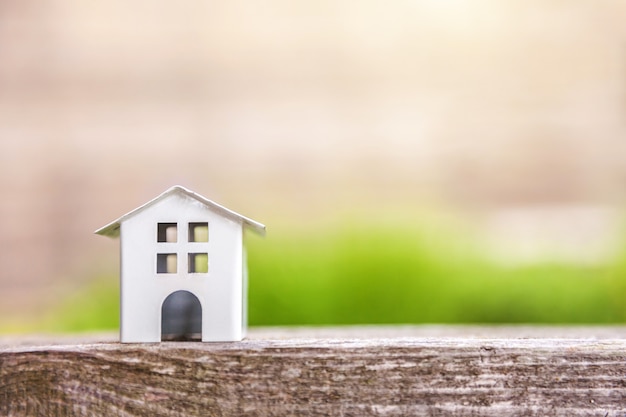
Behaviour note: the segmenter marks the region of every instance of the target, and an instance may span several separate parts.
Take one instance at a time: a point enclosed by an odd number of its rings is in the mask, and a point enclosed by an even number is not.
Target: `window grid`
[[[188,253],[188,273],[208,273],[209,268],[208,261],[208,253]]]
[[[188,242],[208,242],[209,238],[208,226],[208,222],[190,222],[188,229]]]
[[[172,274],[177,273],[177,253],[158,253],[157,256],[157,274]]]
[[[187,273],[192,274],[208,274],[209,270],[209,261],[207,252],[188,252],[186,257],[187,261]],[[178,274],[178,253],[170,252],[168,253],[157,253],[157,274]],[[208,222],[189,222],[187,230],[188,232],[187,241],[190,243],[204,243],[208,242],[209,238]],[[178,224],[174,222],[157,223],[157,243],[178,243]]]
[[[166,242],[170,243],[173,242],[177,242],[178,238],[177,237],[177,223],[157,223],[157,241],[162,243]]]

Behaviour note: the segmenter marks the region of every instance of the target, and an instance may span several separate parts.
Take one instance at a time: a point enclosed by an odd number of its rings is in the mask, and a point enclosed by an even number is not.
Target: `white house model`
[[[191,334],[205,342],[220,341],[238,341],[245,337],[247,322],[247,269],[243,238],[244,227],[265,235],[265,226],[215,203],[181,186],[174,186],[149,202],[96,231],[96,234],[112,237],[120,237],[120,338],[122,343],[145,342],[158,342],[184,333]]]

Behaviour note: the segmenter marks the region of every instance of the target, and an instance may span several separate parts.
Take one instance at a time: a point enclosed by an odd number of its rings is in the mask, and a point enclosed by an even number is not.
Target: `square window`
[[[177,223],[158,223],[157,232],[157,242],[177,242]]]
[[[208,222],[193,222],[189,224],[189,231],[188,235],[189,239],[189,242],[208,242]]]
[[[173,253],[166,254],[157,254],[157,273],[161,274],[162,273],[177,273],[177,254]]]
[[[188,258],[188,273],[208,273],[208,253],[189,253]]]

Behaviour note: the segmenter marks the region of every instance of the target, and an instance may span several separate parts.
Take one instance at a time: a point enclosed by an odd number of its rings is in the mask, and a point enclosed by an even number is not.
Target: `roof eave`
[[[243,220],[243,224],[258,234],[263,237],[266,235],[266,226],[262,224],[246,218],[246,219]]]
[[[93,232],[99,235],[115,238],[120,237],[120,228],[122,222],[160,200],[167,195],[177,192],[184,194],[200,202],[208,207],[212,207],[218,211],[223,215],[234,219],[241,222],[246,225],[255,232],[262,236],[266,235],[266,226],[216,203],[184,187],[176,185],[170,188],[158,196],[139,207],[129,212],[112,222]]]
[[[121,224],[119,221],[115,221],[95,231],[94,234],[97,234],[103,236],[114,238],[118,238],[120,235],[120,230]]]

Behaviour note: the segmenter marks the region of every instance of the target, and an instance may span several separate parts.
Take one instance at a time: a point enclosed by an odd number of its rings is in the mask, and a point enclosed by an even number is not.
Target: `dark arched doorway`
[[[162,306],[161,327],[161,341],[190,341],[201,340],[202,332],[202,308],[200,302],[196,296],[190,292],[181,290],[170,294],[164,301]]]

